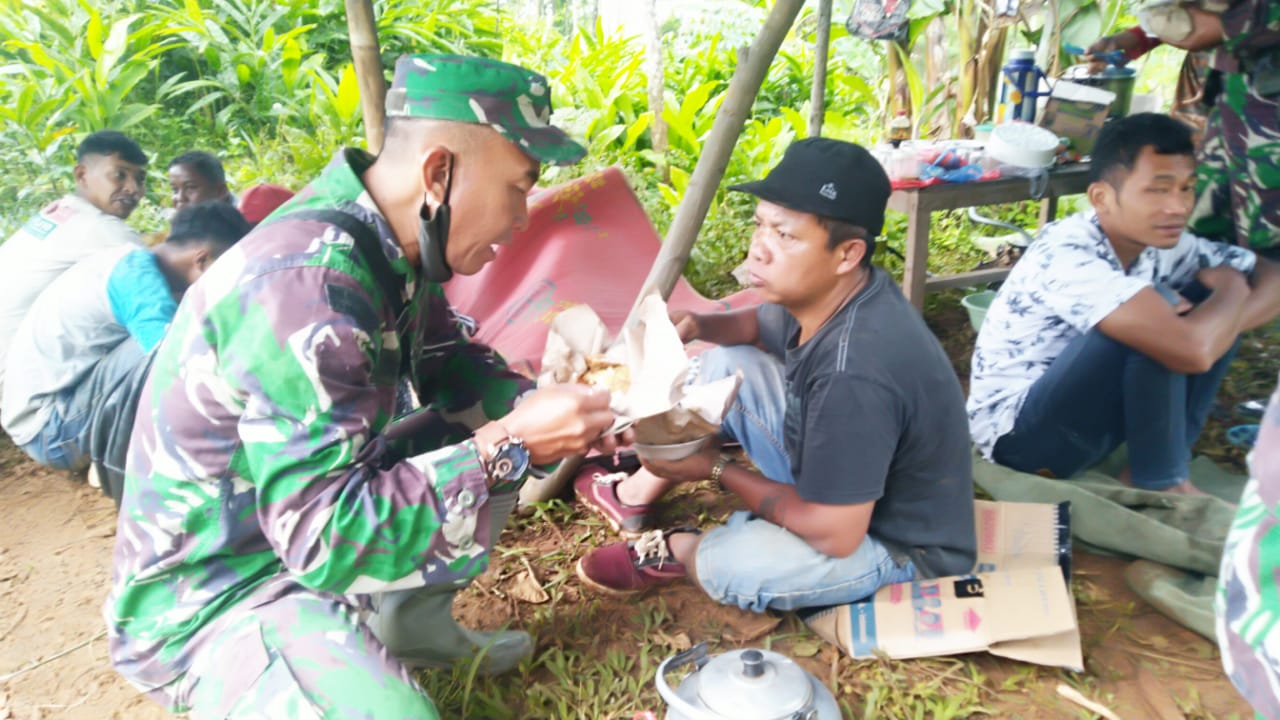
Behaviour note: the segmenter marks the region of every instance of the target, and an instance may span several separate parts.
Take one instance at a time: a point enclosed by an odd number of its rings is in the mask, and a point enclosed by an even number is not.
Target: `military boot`
[[[438,586],[380,593],[373,596],[374,612],[368,617],[368,624],[374,634],[387,648],[390,654],[409,667],[446,667],[460,661],[469,662],[478,656],[482,658],[480,672],[491,675],[501,674],[515,668],[521,660],[532,654],[534,646],[531,636],[524,631],[476,631],[459,626],[453,616],[452,607],[459,586],[443,587]],[[512,492],[490,497],[491,537],[493,547],[518,499],[517,493]]]

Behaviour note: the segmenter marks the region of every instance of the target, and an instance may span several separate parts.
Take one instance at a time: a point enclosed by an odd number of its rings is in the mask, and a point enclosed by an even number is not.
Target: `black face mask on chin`
[[[420,223],[418,243],[419,248],[421,276],[426,281],[439,284],[447,281],[454,275],[446,256],[446,249],[450,225],[449,195],[451,190],[452,167],[446,182],[444,198],[433,214],[425,200],[420,210]]]

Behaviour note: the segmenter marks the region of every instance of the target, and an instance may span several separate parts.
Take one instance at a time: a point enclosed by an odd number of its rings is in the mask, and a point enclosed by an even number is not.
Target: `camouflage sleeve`
[[[489,420],[498,419],[510,412],[518,397],[535,386],[533,381],[511,369],[499,354],[487,346],[470,341],[463,327],[463,321],[449,305],[439,285],[427,286],[421,318],[422,328],[414,334],[422,338],[422,352],[414,352],[416,387],[421,402],[448,417],[471,412],[468,426],[475,428]]]
[[[1280,4],[1267,0],[1235,0],[1221,16],[1224,32],[1223,49],[1237,55],[1248,54],[1280,45]]]
[[[226,301],[211,321],[228,329],[218,334],[219,362],[236,395],[245,399],[237,431],[242,445],[236,474],[257,486],[256,514],[268,540],[287,568],[306,586],[337,593],[362,593],[446,582],[479,574],[487,565],[489,529],[486,478],[472,443],[467,440],[391,464],[381,432],[391,417],[399,358],[394,334],[381,332],[380,314],[363,288],[348,276],[319,266],[275,272],[255,279]]]

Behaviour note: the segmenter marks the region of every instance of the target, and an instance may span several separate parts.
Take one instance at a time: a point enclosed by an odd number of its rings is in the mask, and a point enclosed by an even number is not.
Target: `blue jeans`
[[[770,522],[744,511],[734,513],[725,525],[709,530],[702,538],[696,553],[696,570],[700,585],[715,601],[758,612],[838,605],[866,599],[884,585],[914,580],[915,568],[909,561],[900,566],[883,544],[869,534],[851,556],[837,559],[819,552],[798,536]],[[782,363],[776,358],[751,346],[716,347],[703,353],[696,362],[696,382],[710,382],[741,370],[745,378],[735,401],[722,426],[722,436],[742,444],[748,456],[764,476],[777,482],[795,485],[783,439],[785,408],[785,377]]]
[[[1140,489],[1165,490],[1188,479],[1191,448],[1202,430],[1220,384],[1235,353],[1235,345],[1205,373],[1192,375],[1178,373],[1094,329],[1073,341],[1032,386],[1011,431],[997,441],[992,451],[995,462],[1027,473],[1047,471],[1054,477],[1067,478],[1098,463],[1126,442],[1132,482]]]
[[[46,466],[64,470],[79,471],[87,468],[90,460],[90,429],[94,413],[101,402],[146,356],[135,340],[129,337],[101,359],[77,385],[63,390],[46,400],[52,404],[52,410],[45,424],[33,439],[20,447],[35,461]]]

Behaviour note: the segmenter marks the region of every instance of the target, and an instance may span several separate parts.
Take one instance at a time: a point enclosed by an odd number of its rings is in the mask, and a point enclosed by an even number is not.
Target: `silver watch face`
[[[499,444],[494,451],[489,464],[488,471],[490,477],[496,480],[507,482],[518,480],[526,474],[530,466],[530,454],[522,441],[516,438],[509,438]]]

